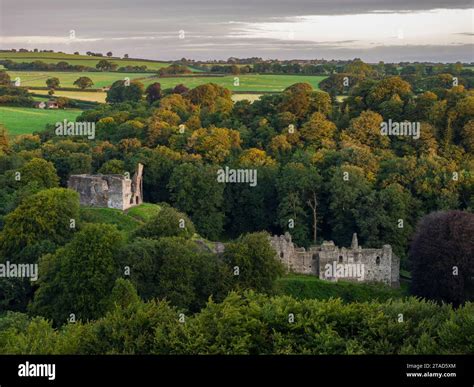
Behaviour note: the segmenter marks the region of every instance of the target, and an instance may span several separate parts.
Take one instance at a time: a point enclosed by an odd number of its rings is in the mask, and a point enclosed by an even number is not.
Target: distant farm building
[[[44,102],[46,101],[35,102],[34,105],[35,108],[44,109],[59,109],[59,106],[57,102],[53,100],[47,100],[49,101]]]

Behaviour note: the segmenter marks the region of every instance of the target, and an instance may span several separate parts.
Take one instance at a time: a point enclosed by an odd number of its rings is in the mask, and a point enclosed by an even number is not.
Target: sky
[[[153,59],[174,60],[184,57],[197,60],[224,59],[231,57],[261,57],[265,59],[352,59],[357,57],[369,62],[431,61],[438,62],[474,62],[474,1],[464,0],[211,0],[32,0],[0,0],[0,49],[21,48],[51,49],[66,52],[103,52],[112,51],[114,55]]]

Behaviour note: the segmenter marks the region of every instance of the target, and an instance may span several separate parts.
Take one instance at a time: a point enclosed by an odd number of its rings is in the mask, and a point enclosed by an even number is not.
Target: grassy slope
[[[30,134],[34,132],[43,130],[48,123],[54,123],[65,120],[74,121],[77,116],[81,114],[82,110],[70,109],[64,110],[60,109],[54,110],[44,110],[32,108],[14,107],[0,106],[0,123],[6,126],[9,135],[13,136],[25,134]]]
[[[131,59],[123,59],[102,57],[98,57],[82,55],[65,54],[55,53],[34,53],[30,52],[24,53],[0,52],[0,60],[8,59],[17,62],[31,62],[37,60],[47,63],[56,63],[62,61],[68,62],[69,64],[76,65],[82,65],[91,67],[95,67],[98,62],[103,59],[107,59],[111,62],[116,64],[120,67],[129,65],[132,66],[139,66],[146,65],[148,70],[157,70],[163,67],[168,67],[170,63],[159,61],[150,61]]]
[[[117,226],[118,229],[126,234],[129,234],[135,230],[147,220],[159,211],[160,207],[155,204],[145,203],[139,206],[134,207],[124,212],[120,210],[105,208],[81,207],[81,218],[84,222],[113,224]]]
[[[361,284],[350,282],[340,281],[336,283],[321,280],[315,276],[291,274],[281,278],[277,282],[277,291],[281,294],[285,294],[290,295],[298,299],[307,299],[311,298],[318,299],[340,298],[347,302],[364,302],[373,299],[378,299],[382,301],[392,298],[401,298],[408,295],[406,284],[403,284],[400,289],[396,289],[380,284]]]

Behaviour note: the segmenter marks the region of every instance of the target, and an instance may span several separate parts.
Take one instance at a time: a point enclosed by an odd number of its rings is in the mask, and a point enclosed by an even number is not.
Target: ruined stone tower
[[[142,189],[143,185],[143,165],[139,163],[132,179],[127,176],[117,174],[103,175],[102,174],[94,175],[83,174],[79,175],[71,175],[68,181],[68,188],[77,191],[80,196],[80,204],[86,206],[112,208],[124,210],[142,203],[143,199]]]

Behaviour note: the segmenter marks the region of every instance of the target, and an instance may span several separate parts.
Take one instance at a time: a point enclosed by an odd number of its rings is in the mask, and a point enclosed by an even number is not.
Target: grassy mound
[[[160,207],[156,204],[144,203],[144,204],[134,207],[124,212],[120,210],[108,208],[81,207],[81,218],[83,222],[112,224],[116,225],[118,229],[128,235],[134,231],[147,220],[159,211]]]

